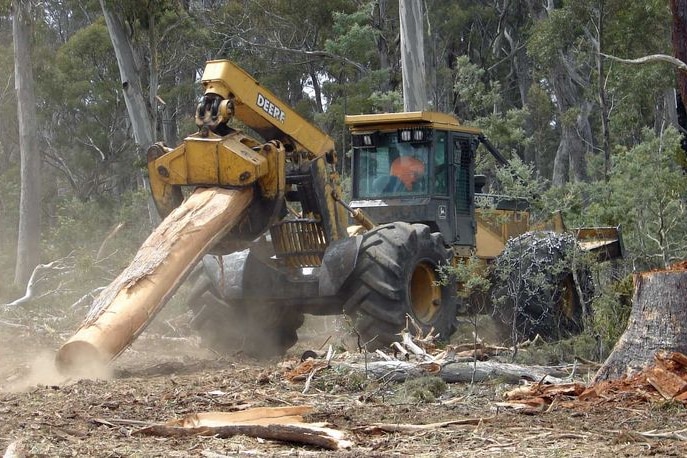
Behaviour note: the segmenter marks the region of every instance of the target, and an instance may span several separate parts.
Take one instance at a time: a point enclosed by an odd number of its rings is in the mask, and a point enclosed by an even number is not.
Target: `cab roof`
[[[394,129],[404,127],[415,127],[420,126],[452,131],[462,132],[479,135],[482,131],[478,128],[463,125],[456,117],[444,113],[424,111],[416,111],[414,112],[388,113],[359,115],[349,115],[345,116],[345,124],[348,125],[351,131]]]

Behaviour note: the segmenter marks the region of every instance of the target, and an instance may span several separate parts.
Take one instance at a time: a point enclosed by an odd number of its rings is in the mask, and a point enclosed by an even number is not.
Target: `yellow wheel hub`
[[[437,280],[435,270],[432,265],[423,262],[417,265],[411,276],[410,285],[410,294],[411,306],[415,316],[422,324],[429,324],[435,316],[441,305],[441,287],[437,284]]]

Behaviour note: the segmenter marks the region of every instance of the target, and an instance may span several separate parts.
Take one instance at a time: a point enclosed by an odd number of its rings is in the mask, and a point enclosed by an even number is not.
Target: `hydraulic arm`
[[[149,148],[147,157],[152,195],[161,216],[165,217],[183,201],[182,186],[197,186],[237,188],[256,186],[256,203],[250,206],[245,216],[229,237],[239,240],[252,240],[286,215],[284,200],[299,201],[303,218],[309,219],[320,227],[323,236],[329,241],[345,236],[346,216],[344,208],[338,208],[332,195],[338,194],[339,180],[334,167],[336,160],[333,140],[285,104],[239,67],[227,60],[215,60],[207,63],[202,80],[205,92],[196,110],[195,120],[199,128],[198,132],[184,139],[184,143],[173,149],[159,143]],[[234,117],[268,141],[263,143],[228,125]]]

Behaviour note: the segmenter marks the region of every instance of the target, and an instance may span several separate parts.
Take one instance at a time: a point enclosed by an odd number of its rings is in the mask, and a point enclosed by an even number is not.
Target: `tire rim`
[[[410,280],[410,300],[413,313],[418,320],[423,324],[430,324],[436,314],[440,308],[441,304],[441,288],[438,284],[436,278],[435,267],[429,263],[421,262],[415,267]]]

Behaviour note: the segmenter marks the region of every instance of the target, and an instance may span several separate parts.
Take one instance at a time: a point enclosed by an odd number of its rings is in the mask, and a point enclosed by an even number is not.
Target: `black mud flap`
[[[319,278],[319,296],[333,296],[337,294],[356,266],[359,250],[362,243],[362,236],[349,237],[332,242],[326,251],[323,258]]]

